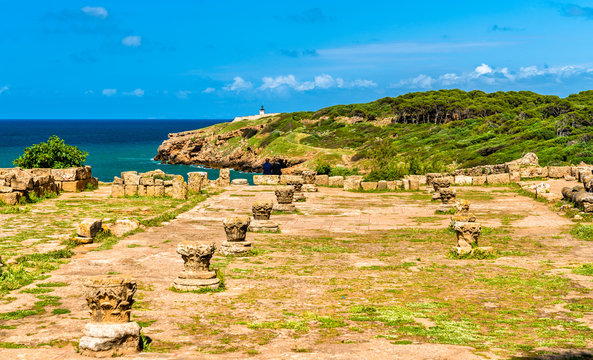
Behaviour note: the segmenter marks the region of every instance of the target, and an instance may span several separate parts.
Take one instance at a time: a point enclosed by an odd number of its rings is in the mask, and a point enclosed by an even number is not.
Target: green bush
[[[88,153],[79,149],[75,146],[65,144],[64,140],[55,135],[49,138],[47,142],[36,144],[26,148],[23,155],[13,161],[13,164],[22,168],[65,168],[82,166],[88,155]]]

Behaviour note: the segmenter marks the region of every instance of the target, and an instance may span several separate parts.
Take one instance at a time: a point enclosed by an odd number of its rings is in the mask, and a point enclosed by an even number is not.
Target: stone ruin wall
[[[160,170],[156,170],[144,173],[138,173],[134,171],[121,172],[121,177],[115,177],[112,185],[111,192],[112,197],[137,196],[158,197],[165,196],[169,196],[176,199],[187,199],[188,189],[187,183],[184,180],[183,176],[177,175],[167,174]]]
[[[19,200],[31,193],[41,196],[48,193],[71,192],[77,192],[86,189],[88,184],[98,187],[98,180],[92,177],[92,171],[90,166],[61,169],[38,168],[32,169],[10,168],[4,168],[0,169],[0,202],[12,205],[18,204]]]

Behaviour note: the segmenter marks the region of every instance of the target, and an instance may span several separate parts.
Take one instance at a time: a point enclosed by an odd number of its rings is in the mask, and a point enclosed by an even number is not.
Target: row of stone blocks
[[[135,171],[130,171],[122,172],[120,177],[114,177],[111,192],[112,197],[137,196],[135,195],[152,197],[169,196],[176,199],[187,199],[188,189],[187,183],[184,180],[183,176],[166,174],[161,169],[139,174]]]
[[[70,192],[76,192],[84,190],[89,183],[94,186],[98,186],[98,180],[92,177],[92,172],[90,166],[62,169],[37,168],[33,169],[7,168],[0,169],[0,202],[12,205],[17,204],[22,197],[26,196],[30,193],[35,193],[38,197],[49,193]]]

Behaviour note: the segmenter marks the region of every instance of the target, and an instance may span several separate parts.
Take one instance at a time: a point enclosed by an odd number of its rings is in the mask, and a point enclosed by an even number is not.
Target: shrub
[[[320,175],[328,175],[330,172],[332,168],[328,163],[318,163],[316,166],[315,171]]]
[[[82,166],[88,155],[88,153],[79,149],[75,146],[65,144],[64,140],[55,135],[49,138],[47,142],[36,144],[26,148],[23,155],[13,161],[13,165],[25,168],[65,168]]]

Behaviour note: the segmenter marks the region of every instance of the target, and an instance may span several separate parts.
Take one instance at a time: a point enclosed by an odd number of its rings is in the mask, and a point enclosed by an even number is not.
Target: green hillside
[[[487,93],[481,91],[442,90],[408,94],[396,97],[386,97],[370,103],[332,106],[313,112],[297,112],[255,121],[240,121],[218,129],[223,132],[244,128],[241,141],[236,141],[233,146],[247,146],[258,151],[260,156],[299,157],[306,158],[305,166],[325,171],[339,165],[371,172],[370,178],[396,178],[409,173],[419,173],[488,164],[502,163],[518,158],[527,152],[534,152],[539,156],[541,165],[575,164],[581,162],[593,163],[593,91],[586,91],[563,98],[522,91]],[[264,123],[264,128],[257,130],[247,127]]]

